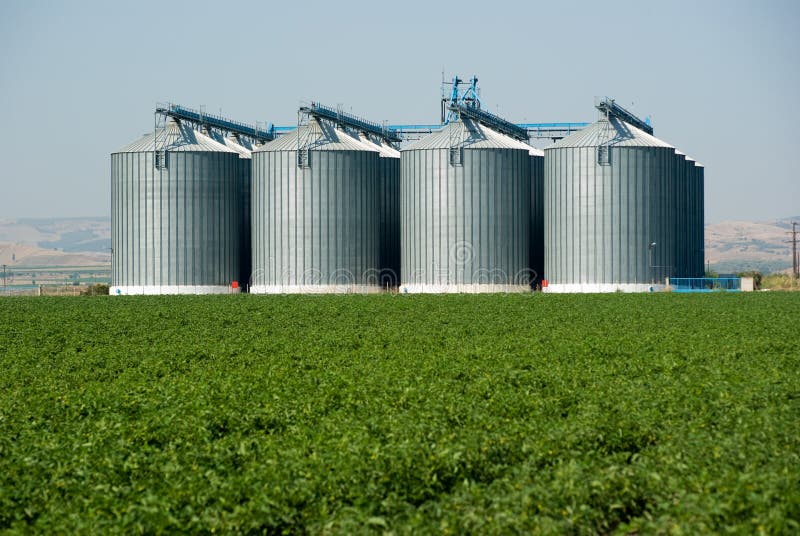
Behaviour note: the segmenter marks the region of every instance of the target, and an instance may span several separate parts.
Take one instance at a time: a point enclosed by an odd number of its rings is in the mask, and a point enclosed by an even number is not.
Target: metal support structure
[[[475,75],[467,82],[459,78],[458,76],[454,76],[450,85],[446,84],[443,73],[441,91],[441,124],[447,124],[451,121],[456,119],[457,115],[450,107],[456,104],[462,104],[480,108],[482,104],[480,97],[480,91],[477,85],[478,80]],[[467,86],[462,90],[458,89]]]
[[[797,236],[798,232],[797,230],[798,222],[792,222],[792,230],[787,232],[793,236],[788,242],[792,244],[792,275],[795,280],[800,276],[800,260],[798,257],[797,240]]]
[[[607,166],[611,165],[611,138],[610,111],[607,109],[601,109],[601,113],[605,115],[605,125],[603,129],[602,140],[597,148],[597,164],[603,166]]]
[[[496,115],[476,107],[458,103],[450,106],[450,110],[462,117],[466,117],[474,120],[492,129],[507,135],[515,139],[526,142],[528,141],[527,129],[518,126]]]
[[[583,122],[568,122],[564,123],[529,123],[517,124],[516,126],[527,130],[528,139],[550,139],[553,141],[557,141],[582,129],[589,125],[589,123]]]
[[[478,80],[477,76],[473,76],[467,83],[457,76],[453,77],[450,87],[445,83],[443,75],[442,84],[441,115],[441,123],[446,124],[460,116],[468,117],[514,138],[526,142],[532,139],[550,139],[555,141],[586,127],[589,123],[535,123],[515,124],[487,111],[482,109],[482,102],[477,84]],[[393,127],[403,136],[420,130],[419,125],[398,125]]]
[[[264,143],[273,140],[276,136],[274,127],[270,123],[266,130],[261,129],[256,126],[205,113],[202,109],[197,111],[174,104],[168,103],[157,105],[156,114],[191,123],[198,127],[204,127],[238,135],[259,143]]]
[[[736,292],[740,292],[742,279],[738,277],[709,277],[687,278],[675,278],[669,277],[669,286],[672,292],[684,293],[713,292],[719,291]]]
[[[793,274],[796,279],[800,274],[798,271],[798,265],[797,242],[797,232],[796,228],[797,224],[796,222],[792,222],[792,245],[793,267]]]
[[[583,122],[544,122],[542,123],[522,123],[514,125],[519,128],[527,130],[527,139],[548,139],[553,141],[557,141],[578,131],[589,125],[589,123]],[[397,124],[388,126],[388,128],[394,131],[398,137],[405,141],[415,140],[442,129],[442,124]],[[275,127],[276,132],[280,134],[295,127]]]
[[[453,79],[449,98],[445,97],[444,86],[442,93],[442,124],[447,124],[459,117],[466,117],[479,122],[484,125],[516,139],[527,142],[529,138],[527,129],[519,126],[485,110],[481,109],[482,103],[477,85],[478,79],[475,75],[470,80],[464,91],[458,90],[463,81],[456,76]],[[448,113],[445,116],[445,109]]]
[[[471,118],[520,140],[541,139],[559,140],[590,125],[586,122],[529,123],[515,124],[482,109],[477,77],[473,76],[468,82],[455,76],[449,84],[442,80],[442,115],[440,124],[421,124],[381,125],[344,112],[340,109],[328,107],[316,102],[300,109],[312,115],[383,139],[392,144],[418,139],[439,129],[460,114]],[[154,129],[155,145],[153,163],[157,160],[157,148],[164,135],[163,127],[167,117],[190,123],[195,127],[213,129],[238,136],[259,144],[264,143],[295,130],[296,126],[275,126],[270,123],[266,129],[206,113],[203,109],[195,110],[172,103],[158,104],[155,113]]]
[[[605,114],[607,118],[613,116],[653,136],[653,129],[648,120],[642,120],[621,106],[615,103],[615,100],[605,97],[596,101],[595,106],[600,112]]]
[[[302,108],[298,109],[297,122],[297,127],[295,131],[297,141],[296,142],[297,145],[296,164],[298,168],[305,168],[310,167],[310,160],[309,147],[307,143],[310,137],[306,138],[306,140],[301,140],[300,135],[301,127],[307,125],[310,117],[310,115],[306,109]]]
[[[318,102],[312,102],[310,106],[300,108],[300,111],[319,118],[327,120],[342,126],[348,127],[360,132],[376,136],[390,143],[400,143],[402,140],[391,127],[372,122],[357,116],[343,112],[343,111],[322,105]]]
[[[393,144],[419,139],[438,130],[462,114],[522,141],[533,139],[548,139],[556,141],[585,128],[590,123],[582,122],[531,123],[515,124],[483,110],[476,75],[466,82],[455,75],[450,83],[446,83],[443,75],[441,90],[441,124],[413,124],[381,125],[344,112],[339,108],[326,107],[317,102],[312,102],[310,106],[304,106],[301,110],[320,118],[369,134],[379,137]],[[293,130],[295,126],[270,126],[270,131],[277,136],[285,134]]]
[[[157,170],[163,169],[163,166],[158,167],[157,162],[159,152],[163,152],[163,148],[166,137],[166,119],[167,115],[162,114],[157,110],[154,115],[154,129],[153,138],[154,142],[153,147],[153,158],[152,158],[154,169]]]

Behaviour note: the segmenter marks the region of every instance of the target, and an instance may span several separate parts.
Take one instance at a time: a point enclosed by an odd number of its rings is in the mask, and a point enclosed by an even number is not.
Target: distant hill
[[[94,266],[110,264],[110,222],[108,218],[89,218],[34,219],[0,220],[0,263],[12,266]]]
[[[710,261],[711,270],[718,272],[734,272],[752,270],[758,270],[764,273],[790,271],[792,266],[790,237],[791,221],[800,222],[800,216],[767,222],[727,221],[706,225],[705,236],[706,260]]]
[[[92,266],[110,263],[110,218],[94,218],[0,220],[0,263],[12,265],[37,266]],[[767,222],[729,221],[706,225],[706,259],[710,261],[711,269],[718,272],[735,272],[749,270],[757,270],[767,273],[791,270],[791,248],[788,242],[792,221],[800,221],[800,216]]]

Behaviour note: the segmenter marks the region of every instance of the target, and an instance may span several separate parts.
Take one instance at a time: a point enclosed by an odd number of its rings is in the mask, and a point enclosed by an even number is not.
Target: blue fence
[[[703,292],[726,291],[736,292],[741,291],[741,278],[735,277],[721,277],[717,278],[705,277],[700,278],[669,278],[669,285],[673,292]]]

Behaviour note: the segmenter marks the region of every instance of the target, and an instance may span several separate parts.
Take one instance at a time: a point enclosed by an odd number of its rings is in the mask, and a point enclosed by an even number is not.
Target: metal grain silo
[[[530,263],[532,283],[536,288],[540,287],[542,280],[546,278],[544,271],[544,152],[535,148],[530,148],[531,184],[531,209],[530,216],[531,220],[530,227],[531,238],[530,251]]]
[[[549,292],[579,292],[646,291],[669,276],[674,265],[674,177],[676,164],[674,147],[612,116],[599,121],[545,149],[545,270]]]
[[[401,292],[491,292],[530,290],[530,261],[531,159],[528,146],[465,117],[401,150]]]
[[[705,230],[704,207],[704,166],[698,162],[695,162],[694,177],[694,185],[695,207],[693,212],[694,216],[694,232],[693,236],[694,248],[694,254],[692,262],[691,270],[697,278],[703,276],[705,263]]]
[[[240,221],[240,242],[239,246],[240,256],[240,273],[238,277],[239,286],[249,287],[251,274],[251,232],[250,209],[251,201],[250,197],[251,187],[252,152],[253,146],[246,140],[234,134],[223,135],[219,132],[213,131],[210,136],[216,141],[223,144],[238,154],[239,201],[237,208]]]
[[[704,248],[703,193],[702,179],[703,167],[689,156],[685,156],[684,166],[686,177],[686,190],[687,194],[686,205],[686,233],[681,237],[685,239],[686,268],[685,277],[703,277],[705,270],[704,258],[705,254]]]
[[[687,162],[687,156],[677,149],[675,153],[676,163],[675,176],[676,196],[675,200],[676,212],[676,219],[674,231],[676,237],[675,268],[672,273],[671,277],[691,277],[691,259],[693,244],[690,233],[692,213],[690,207],[691,196],[689,179],[691,174]]]
[[[110,292],[114,294],[199,294],[232,292],[231,282],[239,278],[239,206],[238,155],[226,147],[180,123],[170,120],[166,126],[111,154],[112,282]]]
[[[296,130],[253,151],[252,215],[253,227],[253,264],[252,293],[305,293],[370,292],[379,290],[379,257],[378,152],[330,125],[313,118]]]
[[[379,153],[379,250],[380,282],[382,288],[398,286],[400,278],[400,152],[383,140],[375,140],[362,133],[358,137],[361,142]]]

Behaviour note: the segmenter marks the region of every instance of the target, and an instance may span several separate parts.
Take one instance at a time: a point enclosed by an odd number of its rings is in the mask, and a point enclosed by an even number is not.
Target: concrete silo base
[[[198,295],[221,294],[233,294],[240,293],[241,289],[228,286],[215,286],[211,285],[193,286],[174,285],[174,286],[164,285],[166,286],[112,286],[109,290],[109,295]]]
[[[254,285],[250,287],[250,294],[373,294],[382,292],[382,288],[376,285]]]
[[[515,293],[530,292],[531,288],[527,285],[478,284],[443,284],[439,285],[425,284],[401,284],[398,291],[402,294],[409,293],[439,294],[462,293],[467,294],[490,293]]]
[[[665,285],[661,284],[589,284],[550,284],[541,290],[546,293],[605,293],[622,292],[627,293],[656,292],[660,292],[665,289]]]

